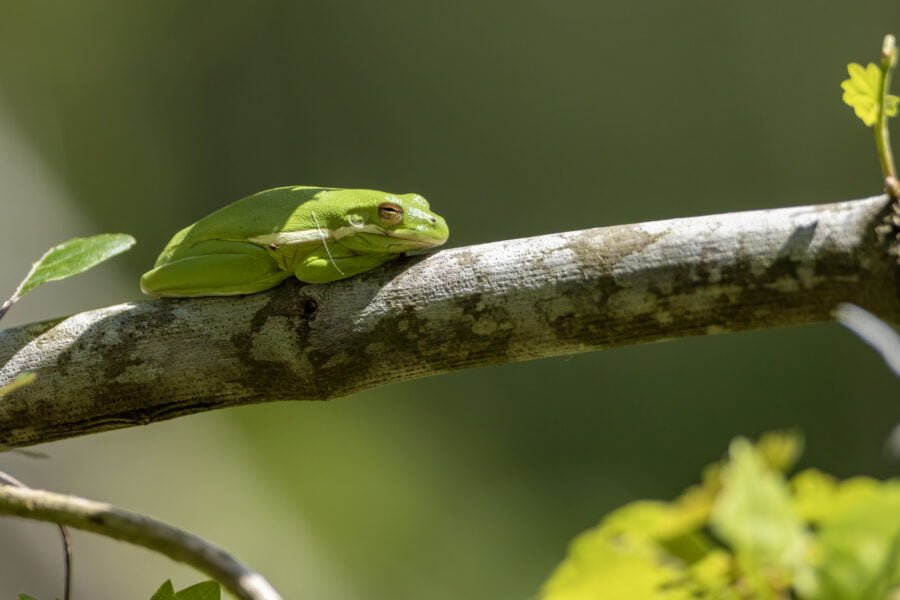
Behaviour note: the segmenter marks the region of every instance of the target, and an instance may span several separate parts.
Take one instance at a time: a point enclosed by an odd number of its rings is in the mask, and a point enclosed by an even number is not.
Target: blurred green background
[[[885,32],[900,33],[900,7],[895,0],[875,2],[692,1],[546,2],[220,2],[4,2],[0,39],[0,282],[7,294],[45,247],[72,236],[107,231],[132,232],[140,241],[135,251],[83,277],[43,288],[15,307],[4,326],[141,298],[136,281],[174,231],[227,202],[265,188],[294,183],[423,193],[450,224],[454,246],[598,226],[738,210],[844,200],[878,193],[880,176],[870,136],[839,99],[847,62],[875,60]],[[883,442],[899,417],[898,385],[873,352],[835,324],[679,341],[464,372],[390,386],[328,403],[258,405],[47,445],[48,461],[0,455],[0,467],[34,485],[106,500],[176,523],[212,539],[263,571],[288,598],[389,600],[531,598],[576,534],[614,506],[641,497],[669,498],[697,479],[702,466],[721,455],[730,437],[798,426],[808,438],[805,461],[839,474],[893,475],[897,468],[884,455]],[[145,598],[168,576],[184,587],[202,576],[150,553],[86,534],[76,534],[75,589],[79,598]],[[0,598],[26,591],[44,599],[60,594],[59,548],[51,526],[0,520]]]

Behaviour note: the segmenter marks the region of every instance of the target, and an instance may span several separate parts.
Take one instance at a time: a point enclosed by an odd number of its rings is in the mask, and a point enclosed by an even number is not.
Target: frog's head
[[[446,242],[449,234],[447,224],[443,218],[431,211],[429,204],[423,197],[417,194],[396,195],[368,190],[354,190],[357,201],[347,208],[343,225],[333,231],[334,239],[345,247],[361,252],[401,253],[413,250],[438,246]]]

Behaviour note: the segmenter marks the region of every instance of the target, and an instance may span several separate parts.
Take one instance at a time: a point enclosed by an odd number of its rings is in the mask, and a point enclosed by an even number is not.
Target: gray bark
[[[164,300],[124,304],[0,332],[0,386],[22,371],[36,371],[37,382],[0,399],[0,444],[16,447],[167,419],[216,408],[277,400],[325,400],[387,383],[460,369],[698,335],[827,321],[838,302],[853,302],[895,323],[900,322],[900,278],[887,236],[876,236],[876,228],[890,212],[889,200],[883,196],[850,202],[717,215],[593,229],[451,249],[423,257],[406,258],[349,280],[318,286],[291,281],[267,292],[244,297]]]

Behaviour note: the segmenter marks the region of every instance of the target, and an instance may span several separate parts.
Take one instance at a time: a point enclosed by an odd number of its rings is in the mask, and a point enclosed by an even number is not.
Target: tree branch
[[[150,518],[123,510],[108,504],[46,491],[0,484],[0,514],[46,521],[96,533],[151,549],[172,559],[192,566],[218,581],[237,598],[244,600],[281,600],[281,597],[261,575],[245,566],[223,550],[197,536]]]
[[[887,196],[841,203],[727,214],[594,229],[452,249],[424,257],[406,258],[349,280],[318,286],[291,281],[270,291],[240,298],[209,298],[124,304],[0,332],[0,387],[21,371],[37,371],[37,381],[0,399],[0,444],[15,447],[156,421],[216,408],[276,400],[325,400],[382,384],[461,369],[682,337],[825,321],[839,302],[853,302],[895,323],[900,322],[900,287],[896,259],[875,231],[890,210]]]

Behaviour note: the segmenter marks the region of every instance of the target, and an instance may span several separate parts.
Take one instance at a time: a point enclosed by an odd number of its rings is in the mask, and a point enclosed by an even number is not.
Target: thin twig
[[[11,298],[5,301],[0,306],[0,319],[2,319],[15,302],[13,298]]]
[[[880,67],[882,74],[879,96],[880,105],[877,120],[873,128],[877,150],[881,164],[886,190],[893,199],[897,199],[900,194],[900,185],[898,181],[890,140],[888,121],[887,106],[891,80],[893,70],[897,62],[897,52],[896,41],[893,35],[887,35],[884,40]]]
[[[217,580],[232,594],[241,600],[282,600],[281,596],[262,575],[246,566],[222,549],[197,536],[146,516],[126,511],[106,503],[40,490],[0,484],[0,514],[52,522],[92,532],[147,548],[189,565]]]
[[[21,280],[13,293],[0,307],[0,319],[2,319],[11,307],[21,298],[24,287],[44,259],[53,249],[50,249],[45,252],[38,261],[34,262],[31,266],[25,277]]]
[[[67,528],[60,524],[56,524],[60,533],[63,546],[64,556],[64,600],[70,600],[71,594],[71,571],[72,557],[71,540]],[[31,489],[19,480],[4,472],[0,471],[0,485],[13,486],[26,489]]]

